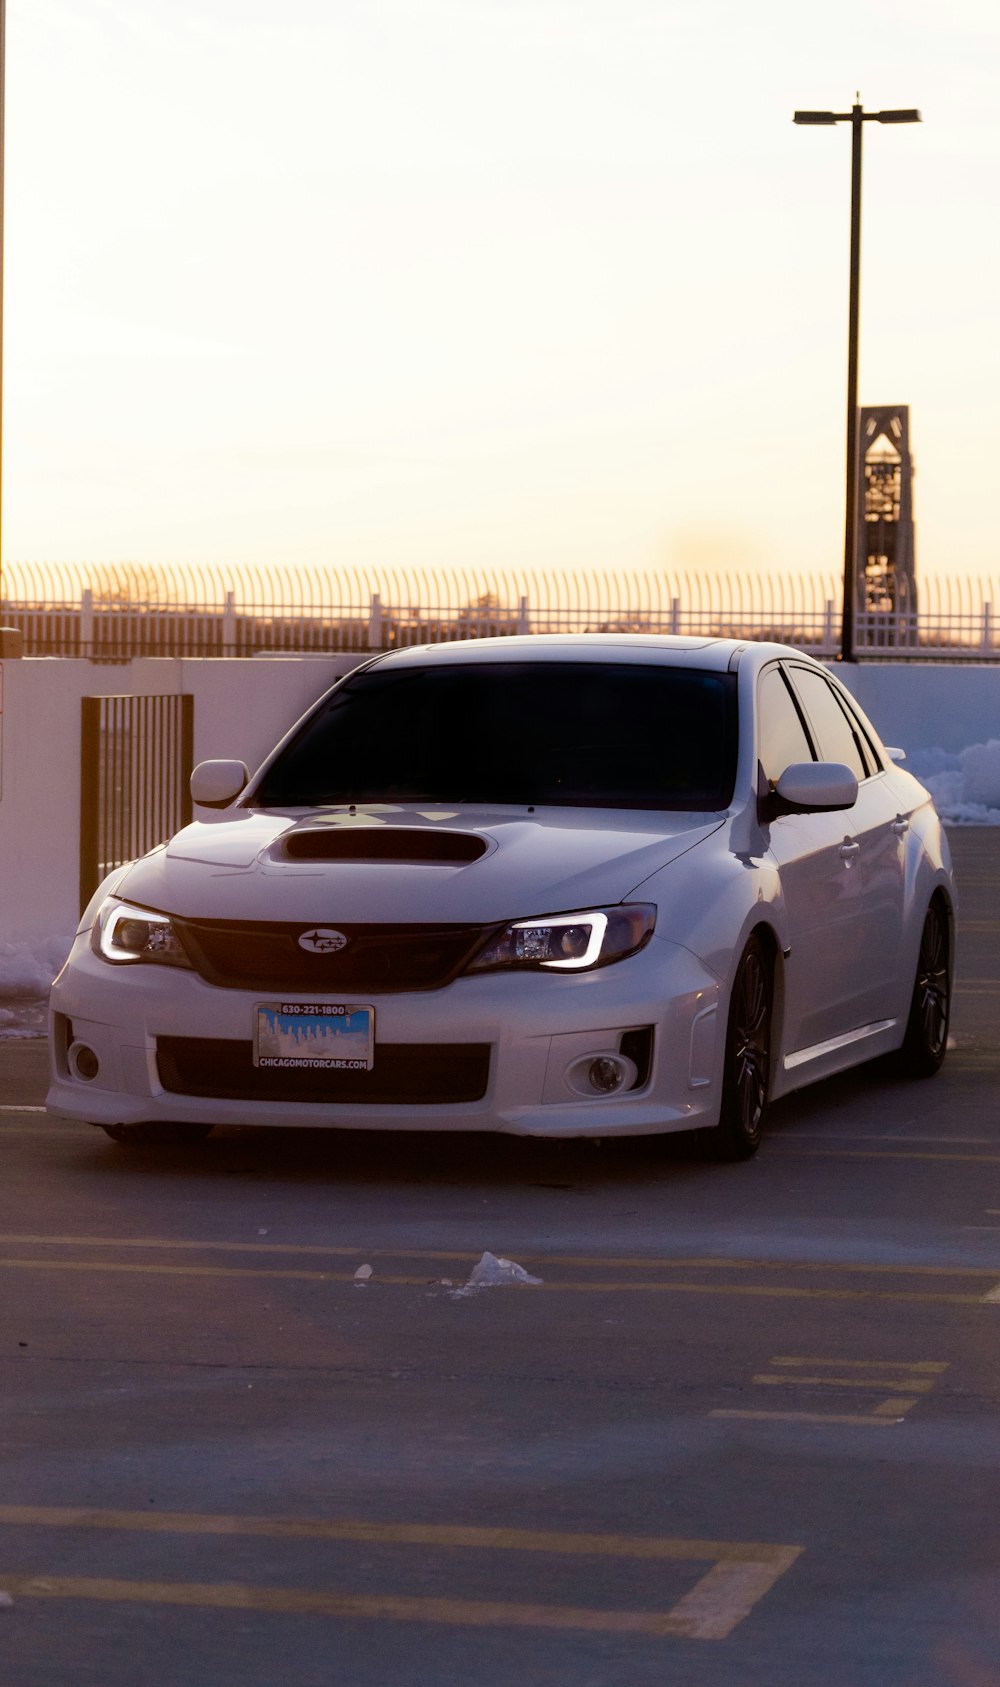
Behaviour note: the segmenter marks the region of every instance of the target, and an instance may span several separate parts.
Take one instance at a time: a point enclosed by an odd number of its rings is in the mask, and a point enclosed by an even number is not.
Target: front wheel
[[[940,1069],[946,1054],[950,1011],[950,939],[948,915],[940,900],[936,899],[928,907],[922,931],[917,967],[905,1036],[897,1058],[898,1068],[903,1075],[913,1077],[930,1077]]]
[[[101,1127],[112,1140],[120,1144],[130,1146],[183,1146],[195,1144],[207,1138],[213,1127],[210,1123],[187,1121],[151,1121],[134,1125],[105,1125]]]
[[[760,1146],[768,1106],[771,1046],[772,1000],[772,972],[760,940],[752,936],[743,952],[735,975],[728,1020],[719,1126],[699,1132],[706,1156],[723,1162],[749,1159]]]

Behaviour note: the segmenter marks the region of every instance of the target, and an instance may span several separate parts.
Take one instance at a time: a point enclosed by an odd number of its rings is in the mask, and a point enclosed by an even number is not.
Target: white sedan
[[[813,660],[783,645],[592,634],[501,638],[394,652],[365,663],[320,699],[250,780],[242,762],[202,762],[191,781],[202,817],[144,858],[111,873],[90,904],[51,998],[51,1112],[97,1125],[121,1143],[198,1140],[215,1125],[486,1131],[557,1137],[699,1131],[709,1154],[744,1159],[758,1149],[769,1099],[892,1051],[903,1074],[930,1076],[946,1056],[956,904],[946,839],[928,792],[902,768],[839,681]]]

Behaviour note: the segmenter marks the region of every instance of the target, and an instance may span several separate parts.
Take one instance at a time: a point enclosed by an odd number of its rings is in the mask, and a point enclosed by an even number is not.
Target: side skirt
[[[793,1052],[785,1056],[775,1077],[773,1096],[785,1094],[832,1074],[863,1063],[898,1047],[903,1034],[903,1023],[896,1017],[864,1025],[836,1037]]]

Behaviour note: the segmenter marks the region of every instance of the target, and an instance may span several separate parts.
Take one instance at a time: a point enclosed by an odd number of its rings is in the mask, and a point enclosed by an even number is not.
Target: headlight
[[[609,908],[516,921],[494,936],[467,966],[466,972],[484,972],[512,967],[581,971],[617,961],[640,950],[655,928],[655,906],[642,904],[624,904]]]
[[[162,914],[111,897],[102,905],[93,928],[92,945],[95,953],[110,962],[119,963],[143,961],[188,968],[190,963],[168,917]]]

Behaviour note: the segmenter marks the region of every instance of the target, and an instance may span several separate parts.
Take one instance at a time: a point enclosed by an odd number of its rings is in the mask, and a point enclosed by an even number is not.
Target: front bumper
[[[190,971],[149,964],[111,966],[93,954],[87,933],[78,938],[51,996],[49,1111],[96,1125],[127,1125],[153,1121],[195,1121],[240,1126],[501,1132],[552,1137],[635,1135],[690,1129],[717,1121],[721,1062],[720,983],[688,950],[654,937],[638,955],[586,974],[500,973],[458,979],[440,990],[370,996],[376,1021],[375,1072],[379,1070],[379,1048],[391,1046],[398,1064],[410,1045],[416,1057],[430,1045],[475,1045],[488,1050],[484,1092],[476,1100],[416,1101],[302,1099],[290,1093],[255,1094],[252,1080],[237,1094],[182,1094],[164,1086],[171,1078],[162,1051],[196,1041],[245,1048],[250,1038],[255,1006],[267,993],[215,988]],[[636,1087],[608,1096],[580,1094],[580,1061],[620,1049],[624,1034],[651,1031],[648,1072]],[[66,1058],[70,1040],[94,1051],[97,1075],[87,1079]]]

